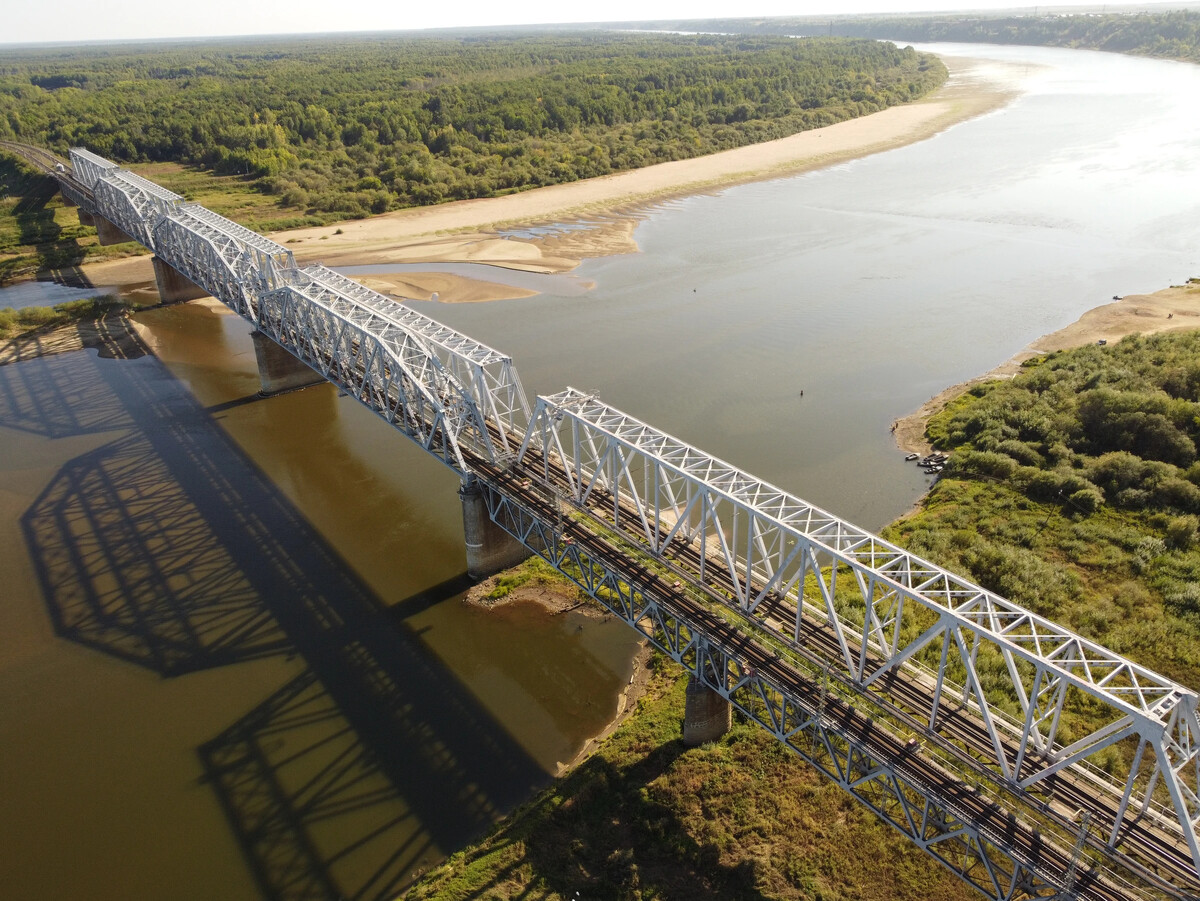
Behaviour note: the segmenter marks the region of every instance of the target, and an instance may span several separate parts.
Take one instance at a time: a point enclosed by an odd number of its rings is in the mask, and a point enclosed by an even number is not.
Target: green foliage
[[[485,597],[489,600],[498,600],[505,597],[514,590],[527,584],[556,585],[572,588],[575,586],[548,563],[537,556],[533,556],[521,564],[506,571],[496,578],[494,586]]]
[[[1051,354],[1012,379],[977,386],[953,401],[930,423],[929,434],[954,453],[944,475],[919,512],[892,526],[889,535],[919,553],[1188,685],[1200,685],[1200,487],[1200,464],[1191,461],[1200,432],[1200,416],[1191,374],[1200,371],[1200,332],[1174,332]],[[1085,723],[1090,713],[1081,706],[1068,711],[1077,723]]]
[[[312,218],[349,218],[400,207],[497,194],[605,174],[785,136],[916,99],[945,81],[945,68],[934,58],[868,40],[578,33],[549,35],[311,39],[132,47],[10,50],[0,66],[0,137],[65,150],[83,145],[122,163],[179,162],[252,180],[257,189]]]

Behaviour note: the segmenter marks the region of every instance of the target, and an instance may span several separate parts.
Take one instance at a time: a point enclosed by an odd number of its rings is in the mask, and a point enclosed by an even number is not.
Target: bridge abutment
[[[209,292],[188,279],[177,270],[156,255],[152,260],[156,284],[160,300],[164,303],[175,303],[209,296]]]
[[[324,382],[323,377],[273,340],[259,331],[254,331],[251,335],[258,364],[261,386],[260,394],[267,396],[301,388]]]
[[[702,683],[696,676],[691,675],[686,689],[685,710],[683,725],[683,742],[690,747],[695,747],[717,739],[728,732],[732,725],[731,706],[728,700]]]
[[[490,518],[481,486],[473,477],[467,476],[459,490],[462,506],[468,575],[473,579],[482,579],[520,563],[531,555],[530,550],[502,529]]]
[[[135,241],[134,239],[109,220],[98,214],[93,214],[94,224],[97,230],[98,241],[100,245],[105,246]]]

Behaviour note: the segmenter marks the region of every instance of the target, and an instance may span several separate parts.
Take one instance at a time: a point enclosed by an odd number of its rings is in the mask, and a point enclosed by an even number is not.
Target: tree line
[[[684,29],[705,29],[767,35],[805,34],[925,42],[998,43],[1092,49],[1200,63],[1200,11],[1179,10],[1166,12],[1050,14],[994,16],[974,14],[923,16],[843,16],[816,18],[722,19],[641,23],[641,27]]]
[[[205,42],[164,47],[121,45],[7,51],[0,59],[0,137],[65,150],[81,145],[121,162],[176,161],[254,179],[258,187],[317,222],[454,199],[490,196],[685,158],[792,134],[917,99],[944,82],[946,71],[936,58],[866,39],[790,39],[768,36],[685,36],[579,32],[555,34],[405,36]]]

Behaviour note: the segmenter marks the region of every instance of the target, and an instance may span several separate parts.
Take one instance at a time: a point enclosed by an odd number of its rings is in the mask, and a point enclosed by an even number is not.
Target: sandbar
[[[980,64],[968,58],[945,58],[951,76],[946,85],[920,101],[783,138],[692,159],[664,163],[591,179],[535,189],[499,197],[461,201],[398,211],[366,219],[276,233],[270,237],[294,252],[298,263],[321,262],[334,267],[365,264],[474,262],[521,270],[552,273],[570,271],[586,258],[638,251],[633,233],[639,220],[661,202],[676,197],[715,191],[737,184],[812,171],[927,139],[958,123],[1002,107],[1016,95],[996,78],[980,77]],[[484,289],[459,276],[443,276],[436,288],[410,271],[398,276],[375,276],[386,293],[427,298],[436,290],[442,303],[521,297],[520,290],[495,283]],[[84,270],[94,284],[130,283],[153,278],[148,257],[138,257],[88,265]],[[514,227],[569,222],[572,228],[526,237],[503,234]],[[998,65],[990,61],[985,69],[995,72]]]

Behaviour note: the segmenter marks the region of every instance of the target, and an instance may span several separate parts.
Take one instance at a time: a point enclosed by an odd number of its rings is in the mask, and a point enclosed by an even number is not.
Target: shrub
[[[1200,527],[1200,521],[1195,514],[1172,518],[1166,528],[1164,538],[1168,547],[1178,550],[1186,550],[1192,546],[1197,536],[1197,531]]]
[[[1069,506],[1078,512],[1085,514],[1092,514],[1103,505],[1104,499],[1102,492],[1093,486],[1076,490],[1068,496]]]
[[[1200,615],[1200,584],[1194,583],[1188,583],[1177,590],[1168,594],[1164,599],[1166,608],[1171,612],[1181,616],[1195,616]]]

